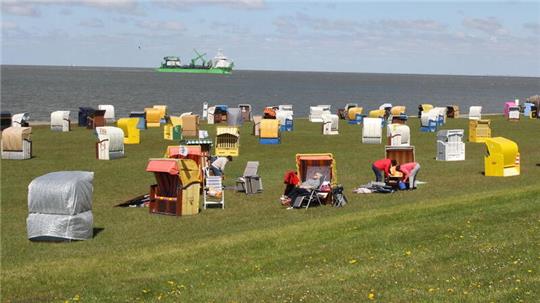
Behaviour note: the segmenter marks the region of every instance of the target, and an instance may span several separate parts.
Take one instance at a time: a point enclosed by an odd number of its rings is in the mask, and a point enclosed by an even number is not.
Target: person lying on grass
[[[306,196],[310,195],[311,190],[319,188],[321,184],[321,180],[322,174],[316,171],[313,176],[302,183],[297,187],[296,187],[289,192],[287,196],[282,199],[282,205],[286,206],[290,206],[295,199],[300,196]]]

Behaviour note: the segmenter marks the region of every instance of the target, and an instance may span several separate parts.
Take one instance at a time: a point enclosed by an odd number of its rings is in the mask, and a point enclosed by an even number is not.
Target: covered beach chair
[[[432,113],[436,113],[437,117],[437,125],[440,126],[444,125],[446,122],[447,108],[445,107],[435,107],[429,112]]]
[[[241,126],[243,122],[242,113],[240,108],[228,108],[227,115],[227,125],[230,126]]]
[[[412,162],[416,162],[415,155],[415,147],[413,146],[385,146],[385,158],[393,160],[395,160],[400,164],[402,164]]]
[[[32,158],[32,143],[31,139],[32,127],[12,127],[14,126],[7,128],[2,132],[1,145],[1,158],[6,159],[23,160]]]
[[[464,130],[460,129],[454,129],[450,130],[442,130],[437,133],[437,153],[436,160],[443,161],[460,161],[465,160],[465,143],[463,142]]]
[[[94,108],[90,107],[79,107],[78,118],[78,126],[81,127],[87,127],[88,125],[88,118],[95,110]]]
[[[105,126],[103,127],[97,127],[95,131],[98,141],[96,144],[96,158],[100,160],[110,160],[124,157],[124,133],[122,129],[118,127]]]
[[[401,124],[389,124],[387,127],[387,144],[391,146],[410,146],[410,130],[409,126]]]
[[[534,103],[526,102],[523,105],[523,115],[526,117],[533,118],[531,117],[532,111],[532,110],[535,105]]]
[[[140,130],[137,126],[139,125],[140,119],[138,118],[122,118],[117,121],[117,126],[122,129],[124,136],[124,144],[140,144]]]
[[[150,195],[149,212],[152,214],[159,214],[181,216],[198,214],[200,206],[200,170],[197,164],[192,159],[150,159],[145,171],[154,173],[157,184],[150,186]]]
[[[228,118],[228,106],[226,105],[215,105],[213,110],[212,113],[213,119],[213,123],[217,123],[226,122]],[[209,122],[210,120],[210,114],[208,120]]]
[[[337,113],[340,119],[348,119],[348,110],[353,107],[358,107],[358,104],[356,103],[347,103],[344,108],[339,108]]]
[[[509,120],[519,120],[520,116],[519,105],[514,101],[507,101],[509,102],[505,102],[504,109],[503,114],[504,112],[504,116]]]
[[[52,131],[64,132],[68,132],[71,130],[70,117],[70,111],[55,111],[51,113],[51,118],[50,127]]]
[[[396,116],[402,115],[406,115],[406,106],[393,106],[390,110],[391,115]]]
[[[384,109],[376,109],[378,110],[373,110],[369,111],[368,117],[371,118],[378,118],[385,119],[386,115],[386,110]]]
[[[105,110],[95,110],[87,115],[87,128],[90,129],[94,129],[97,127],[101,127],[106,125],[104,116],[105,114]]]
[[[161,123],[161,121],[162,109],[156,108],[145,108],[144,110],[146,114],[146,125],[148,128],[155,127],[160,127]]]
[[[2,131],[7,128],[10,127],[11,127],[11,122],[12,116],[10,112],[6,111],[1,111],[0,114],[0,127]]]
[[[346,117],[348,121],[349,124],[361,124],[365,115],[363,115],[363,107],[354,106],[356,107],[351,107],[347,110]]]
[[[457,105],[448,105],[447,108],[447,115],[446,113],[447,118],[459,118],[460,111],[459,110],[459,106]]]
[[[182,138],[182,121],[181,117],[175,116],[166,116],[166,123],[164,126],[163,131],[164,139],[167,140],[181,140]]]
[[[249,104],[238,104],[238,108],[242,109],[241,110],[241,114],[243,122],[247,122],[251,121],[252,117],[252,106]]]
[[[182,121],[182,137],[198,137],[199,135],[199,116],[197,115],[185,115],[181,117]]]
[[[240,136],[239,127],[216,127],[215,152],[216,156],[239,156],[239,151],[240,144],[239,142]]]
[[[263,118],[262,116],[256,115],[257,116],[253,116],[253,124],[252,133],[253,135],[258,137],[260,134],[260,123]]]
[[[280,136],[279,121],[275,119],[262,119],[260,123],[260,129],[259,144],[280,144]]]
[[[310,122],[322,123],[323,122],[322,115],[325,114],[331,114],[330,110],[332,106],[328,105],[318,105],[316,106],[310,106],[310,110],[309,119]]]
[[[93,217],[92,210],[93,184],[94,173],[83,171],[61,171],[46,174],[32,180],[28,187],[28,202],[27,233],[28,239],[34,241],[57,241],[85,240],[93,238]]]
[[[28,113],[21,113],[13,115],[12,120],[11,126],[14,127],[27,127],[29,126],[29,122],[30,114]]]
[[[248,161],[245,168],[244,172],[242,176],[236,180],[236,190],[239,192],[243,192],[247,194],[254,194],[259,193],[263,191],[262,178],[258,174],[259,161]]]
[[[439,114],[438,112],[434,110],[427,111],[429,112],[424,111],[421,113],[420,124],[420,128],[421,132],[436,132],[438,125],[439,118]]]
[[[323,118],[322,131],[323,135],[338,135],[339,133],[339,119],[338,115],[334,114],[323,114],[322,117]]]
[[[108,123],[113,123],[116,121],[115,118],[115,109],[113,105],[98,105],[98,109],[101,110],[105,110],[104,118],[107,124]]]
[[[276,109],[274,107],[270,106],[269,107],[265,107],[263,111],[263,119],[276,119]]]
[[[160,121],[161,123],[165,123],[165,118],[167,115],[167,109],[168,109],[167,105],[154,105],[153,108],[158,109],[160,112]]]
[[[143,129],[143,130],[147,129],[146,120],[146,112],[142,111],[134,111],[130,113],[129,117],[132,118],[136,118],[138,119],[137,128],[139,129]]]
[[[383,120],[380,118],[363,118],[362,139],[362,143],[369,144],[380,144],[382,140],[382,124]]]
[[[486,148],[486,154],[484,159],[485,165],[485,176],[499,176],[503,177],[512,176],[516,176],[520,174],[520,156],[518,146],[514,141],[501,137],[496,137],[494,138],[488,138],[485,140]]]
[[[277,110],[276,113],[276,119],[279,120],[280,126],[280,130],[283,131],[292,131],[293,129],[293,111],[291,110]]]
[[[433,105],[431,104],[420,104],[418,107],[418,118],[422,118],[421,117],[422,112],[429,112],[433,107]]]
[[[207,124],[211,125],[214,124],[215,124],[215,113],[216,107],[214,106],[209,106],[207,112]]]
[[[486,138],[491,138],[491,127],[490,129],[491,120],[484,119],[486,120],[470,120],[469,123],[469,142],[481,142],[479,143],[485,142]]]
[[[338,183],[337,176],[337,168],[335,159],[331,153],[322,153],[318,154],[295,154],[298,176],[301,182],[303,182],[312,177],[315,173],[319,173],[322,175],[321,179],[321,187],[324,182],[328,182],[331,187],[335,187]],[[319,188],[312,190],[309,196],[300,197],[301,201],[299,203],[302,207],[305,203],[305,208],[308,209],[313,200],[320,204],[326,204],[331,202],[328,196],[330,192],[322,192]],[[296,205],[298,201],[294,201]]]
[[[472,120],[480,120],[481,118],[481,116],[482,106],[471,106],[469,109],[469,119]]]

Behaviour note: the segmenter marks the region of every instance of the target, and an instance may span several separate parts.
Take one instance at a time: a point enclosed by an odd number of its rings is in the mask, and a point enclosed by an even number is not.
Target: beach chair
[[[437,128],[439,119],[439,115],[437,111],[432,110],[428,111],[429,112],[424,111],[421,113],[420,124],[420,128],[421,132],[436,132]]]
[[[160,112],[160,123],[164,123],[166,122],[165,118],[167,115],[167,108],[169,108],[165,105],[154,105],[153,108],[158,109]]]
[[[490,120],[470,120],[469,123],[469,142],[473,142],[482,143],[488,138],[491,138],[491,130],[490,126],[491,122]]]
[[[335,158],[332,153],[323,153],[319,154],[295,154],[298,176],[301,182],[305,181],[316,173],[320,173],[322,176],[320,185],[318,189],[311,191],[307,201],[303,200],[299,203],[307,203],[307,209],[312,201],[318,201],[318,203],[330,203],[329,199],[330,192],[322,192],[320,187],[327,181],[330,187],[334,187],[337,186],[337,170]]]
[[[260,127],[259,144],[280,144],[280,138],[281,140],[280,133],[279,120],[273,119],[262,119],[260,123]]]
[[[436,113],[436,117],[437,125],[440,126],[444,125],[446,122],[447,108],[445,107],[434,107],[430,112],[430,113]]]
[[[199,116],[197,115],[186,115],[181,117],[182,121],[182,137],[198,137],[199,135]]]
[[[393,106],[390,111],[391,115],[394,116],[406,115],[406,107],[404,106]]]
[[[227,122],[228,118],[228,106],[226,105],[215,105],[214,112],[213,110],[214,123],[216,123]]]
[[[29,126],[29,122],[30,114],[28,113],[20,113],[12,116],[12,121],[11,126],[14,127],[27,127]]]
[[[514,101],[507,101],[509,102],[505,102],[503,114],[510,121],[515,121],[519,120],[520,116],[519,105]]]
[[[288,105],[280,105],[280,108],[284,108],[282,109],[278,109],[276,112],[276,119],[279,120],[280,126],[280,131],[292,131],[293,129],[293,115],[292,106]]]
[[[448,105],[447,108],[447,118],[459,118],[460,110],[458,105]]]
[[[23,160],[32,158],[32,143],[31,139],[32,127],[16,127],[12,126],[3,130],[2,134],[1,143],[1,158],[4,159]]]
[[[253,116],[253,124],[252,133],[253,135],[258,137],[260,134],[260,121],[262,120],[262,116],[256,115],[257,116]]]
[[[422,118],[421,117],[422,112],[429,112],[433,107],[433,105],[431,104],[420,104],[418,107],[418,118]]]
[[[150,159],[145,171],[154,173],[156,184],[150,186],[150,195],[149,212],[152,214],[159,214],[179,216],[199,214],[200,204],[200,170],[197,164],[192,159]]]
[[[124,144],[140,144],[140,129],[136,126],[138,126],[140,122],[140,118],[122,118],[117,121],[117,126],[122,129],[124,136]]]
[[[401,124],[389,124],[387,127],[387,144],[391,146],[410,146],[410,130],[409,126]]]
[[[167,140],[181,140],[182,138],[182,122],[181,117],[173,116],[167,116],[166,119],[166,124],[165,124],[163,129],[164,139]]]
[[[228,108],[227,115],[227,125],[233,127],[237,126],[241,126],[243,122],[242,112],[240,108]]]
[[[113,105],[98,105],[98,109],[101,110],[105,110],[104,118],[107,124],[108,123],[113,123],[116,121],[115,118],[115,109]]]
[[[100,160],[109,160],[116,159],[124,157],[124,133],[121,128],[117,127],[106,126],[104,127],[96,127],[95,131],[98,141],[96,144],[96,158]]]
[[[481,120],[481,116],[482,106],[471,106],[469,109],[469,120]]]
[[[55,111],[51,113],[51,118],[50,127],[52,131],[64,132],[68,132],[71,130],[70,117],[70,111]]]
[[[238,127],[216,127],[215,152],[216,156],[239,156],[239,145],[240,147],[239,141],[240,135]]]
[[[0,127],[2,131],[7,128],[10,127],[11,127],[11,123],[12,117],[11,113],[6,111],[1,111],[0,114]]]
[[[493,176],[504,177],[520,175],[520,155],[518,146],[514,141],[501,137],[496,137],[494,138],[488,138],[485,140],[486,150],[486,154],[484,158],[485,170],[485,176]]]
[[[203,120],[207,120],[208,118],[208,109],[209,107],[208,102],[203,102],[202,118]]]
[[[330,109],[330,105],[319,105],[315,106],[311,106],[310,109],[309,120],[310,122],[321,123],[323,122],[322,115],[325,114],[331,114]]]
[[[32,180],[28,187],[28,216],[26,221],[28,239],[32,241],[58,241],[87,240],[93,238],[93,221],[92,206],[94,173],[85,171],[62,171],[45,174]]]
[[[450,130],[442,130],[437,133],[437,153],[436,160],[443,161],[460,161],[465,160],[465,145],[463,141],[464,130],[460,129],[454,129]]]
[[[247,122],[251,121],[252,117],[252,108],[250,104],[238,104],[238,106],[241,110],[241,114],[243,122]]]
[[[363,118],[362,139],[362,143],[367,144],[380,144],[382,140],[382,124],[383,120],[380,118]]]
[[[87,115],[87,128],[90,129],[94,129],[97,127],[101,127],[106,125],[104,116],[105,114],[105,110],[95,110]]]
[[[146,125],[148,128],[155,127],[160,127],[161,125],[161,121],[162,109],[156,108],[145,108],[144,110],[146,114]]]
[[[207,124],[210,125],[215,124],[215,110],[216,110],[215,106],[209,106],[207,112]]]
[[[400,164],[402,164],[412,162],[416,162],[415,159],[415,147],[413,146],[385,146],[385,158],[393,160],[395,160]]]
[[[363,115],[363,107],[359,107],[357,105],[356,107],[352,107],[347,110],[347,119],[349,124],[361,124],[365,115]]]
[[[323,114],[322,117],[323,118],[322,131],[323,135],[338,135],[339,133],[339,118],[337,115],[333,114]]]
[[[136,118],[138,119],[137,128],[141,130],[143,130],[147,129],[146,120],[146,112],[142,111],[133,111],[135,112],[131,112],[129,116],[131,118]]]
[[[95,110],[94,108],[90,107],[79,107],[78,118],[78,126],[81,127],[87,127],[88,125],[88,116],[92,114]]]
[[[247,163],[242,177],[238,178],[236,181],[236,190],[239,192],[244,192],[247,194],[254,194],[262,192],[263,188],[262,183],[262,178],[258,175],[258,171],[259,161],[248,161]]]
[[[205,184],[203,192],[203,208],[206,209],[208,205],[217,205],[224,209],[225,202],[223,186],[222,181],[222,176],[211,176],[207,175],[205,179]]]

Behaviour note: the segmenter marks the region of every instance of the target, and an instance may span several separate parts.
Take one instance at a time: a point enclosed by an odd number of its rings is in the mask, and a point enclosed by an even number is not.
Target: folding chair
[[[221,176],[210,176],[207,174],[205,181],[205,185],[203,193],[204,193],[203,199],[203,208],[206,209],[208,205],[220,205],[223,209],[225,203],[223,185]]]
[[[238,178],[236,181],[236,190],[240,192],[244,192],[247,194],[253,194],[261,192],[263,190],[261,177],[258,175],[258,171],[259,161],[248,161],[247,163],[242,177]]]

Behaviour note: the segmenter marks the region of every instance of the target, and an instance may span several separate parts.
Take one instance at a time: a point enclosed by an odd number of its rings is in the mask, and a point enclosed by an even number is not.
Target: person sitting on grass
[[[287,206],[291,206],[294,201],[295,201],[297,197],[302,196],[309,196],[311,190],[319,188],[321,184],[322,180],[321,181],[322,174],[316,171],[313,176],[300,184],[300,186],[296,187],[289,192],[288,195],[282,198],[282,205]]]
[[[209,167],[214,176],[223,176],[224,174],[224,170],[227,163],[233,160],[231,155],[226,157],[219,157],[211,163],[210,167]]]
[[[396,160],[385,158],[387,159],[382,159],[375,161],[372,165],[372,169],[374,173],[376,178],[376,182],[383,182],[390,174],[390,168],[397,165],[398,164]]]
[[[419,164],[415,162],[408,162],[410,163],[406,163],[396,166],[396,170],[401,172],[403,173],[403,177],[402,181],[406,183],[409,182],[409,189],[416,189],[416,177],[420,168]]]

